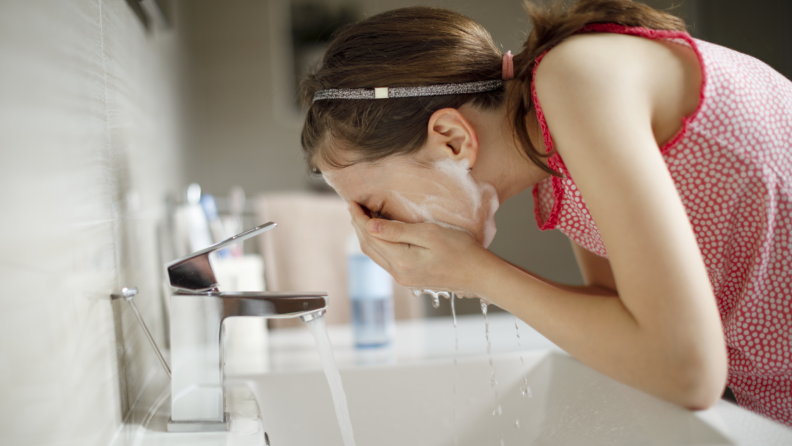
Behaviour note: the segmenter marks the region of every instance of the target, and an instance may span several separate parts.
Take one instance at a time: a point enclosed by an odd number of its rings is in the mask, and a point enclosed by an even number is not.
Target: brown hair
[[[557,175],[541,161],[550,154],[540,153],[529,141],[526,119],[533,108],[531,97],[532,70],[537,57],[590,23],[610,23],[664,30],[685,30],[684,22],[676,17],[629,0],[580,0],[566,10],[558,0],[546,9],[526,0],[524,6],[534,26],[520,53],[514,56],[515,76],[509,99],[505,98],[504,89],[484,93],[381,100],[325,100],[311,103],[314,93],[320,89],[392,87],[471,82],[502,78],[502,55],[486,30],[470,18],[449,10],[426,7],[411,7],[384,12],[352,25],[338,33],[325,52],[320,67],[301,83],[301,98],[309,107],[302,133],[302,145],[310,167],[315,169],[320,162],[336,169],[360,162],[374,162],[393,155],[411,154],[419,150],[427,138],[427,123],[432,113],[443,108],[459,108],[466,103],[483,109],[497,108],[507,102],[515,139],[529,159],[545,171]]]

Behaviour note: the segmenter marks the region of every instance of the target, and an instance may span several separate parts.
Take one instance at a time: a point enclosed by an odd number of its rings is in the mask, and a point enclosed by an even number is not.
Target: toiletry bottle
[[[393,338],[394,328],[393,301],[393,281],[389,274],[361,251],[357,237],[352,233],[347,242],[348,284],[349,295],[352,307],[352,322],[354,333],[356,347],[374,347],[388,345]]]

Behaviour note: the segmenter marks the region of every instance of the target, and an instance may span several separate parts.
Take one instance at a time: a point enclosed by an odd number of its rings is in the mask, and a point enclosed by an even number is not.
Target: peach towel
[[[267,289],[271,291],[324,291],[328,293],[330,304],[326,317],[329,324],[350,323],[351,309],[347,288],[346,241],[354,233],[346,203],[336,195],[298,192],[263,194],[257,200],[257,212],[260,223],[275,221],[278,227],[258,237],[265,264],[265,276]],[[423,317],[421,301],[408,290],[394,283],[394,310],[397,320]],[[287,319],[269,321],[271,327],[298,326],[298,321]]]

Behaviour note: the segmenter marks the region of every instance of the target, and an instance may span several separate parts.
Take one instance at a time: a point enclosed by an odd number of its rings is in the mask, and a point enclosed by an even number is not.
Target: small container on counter
[[[393,294],[393,280],[389,274],[361,251],[357,237],[352,233],[347,242],[348,282],[349,295],[352,307],[352,321],[355,343],[358,348],[375,347],[387,345],[392,341],[394,333]]]

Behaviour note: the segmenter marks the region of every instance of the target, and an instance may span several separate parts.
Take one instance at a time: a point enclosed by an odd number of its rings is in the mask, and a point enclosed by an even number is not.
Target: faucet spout
[[[327,307],[327,294],[322,292],[220,292],[209,256],[213,252],[250,238],[274,228],[277,224],[268,222],[218,243],[166,264],[170,285],[177,290],[170,297],[170,337],[172,365],[171,419],[168,424],[168,432],[218,431],[227,430],[229,425],[228,415],[225,411],[223,341],[224,336],[223,323],[227,318],[237,317],[290,318],[300,317],[305,322],[323,315]]]
[[[223,307],[223,319],[230,317],[249,316],[271,318],[295,318],[326,310],[327,306],[326,293],[320,292],[222,292],[215,295],[222,299]]]
[[[307,323],[322,316],[326,313],[326,309],[321,309],[321,310],[301,316],[300,319],[305,323]]]
[[[225,411],[223,342],[224,338],[223,322],[228,318],[236,317],[291,318],[301,317],[305,320],[325,313],[327,306],[327,294],[319,292],[213,292],[199,294],[178,291],[171,295],[171,340],[172,376],[171,419],[168,424],[168,432],[218,431],[227,430],[229,424],[228,415]]]

